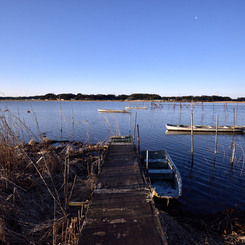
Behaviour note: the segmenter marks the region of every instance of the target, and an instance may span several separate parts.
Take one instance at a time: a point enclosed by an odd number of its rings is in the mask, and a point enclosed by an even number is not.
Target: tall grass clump
[[[43,137],[34,135],[21,119],[7,111],[0,111],[0,244],[76,244],[78,240],[78,235],[81,230],[84,216],[85,208],[81,212],[81,207],[73,207],[68,204],[72,201],[81,202],[87,202],[90,198],[96,180],[97,172],[97,166],[103,159],[103,155],[106,149],[103,145],[90,145],[79,142],[55,142]],[[29,136],[29,143],[25,142],[26,136]]]

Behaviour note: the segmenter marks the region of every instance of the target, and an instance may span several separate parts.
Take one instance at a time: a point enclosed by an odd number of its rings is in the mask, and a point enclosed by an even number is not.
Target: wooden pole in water
[[[217,141],[218,127],[218,117],[219,117],[217,114],[216,123],[216,130],[215,143],[215,155],[217,152]]]
[[[74,118],[73,111],[72,100],[71,103],[71,107],[72,121],[72,130],[74,136]]]
[[[191,101],[191,134],[193,134],[193,106]]]
[[[231,163],[233,164],[234,160],[235,154],[236,143],[234,143],[233,151]]]
[[[192,155],[193,153],[193,106],[191,101],[191,137],[192,141],[191,150]]]
[[[61,134],[62,132],[62,116],[61,105],[61,101],[60,96],[59,94],[59,98],[60,112],[60,120],[61,130]],[[62,136],[61,135],[61,137],[62,137]]]
[[[74,128],[74,118],[73,111],[72,100],[71,103],[71,108],[72,120],[72,124]]]
[[[149,154],[148,156],[149,151],[147,149],[146,154],[146,166],[147,176],[148,174],[148,164]]]
[[[133,143],[135,139],[136,125],[137,111],[136,113],[135,111],[135,119],[134,128],[133,141]]]
[[[139,133],[139,126],[137,123],[137,136],[138,148],[138,152],[140,155],[140,146]]]
[[[235,108],[233,108],[233,122],[234,132],[235,130]]]
[[[131,134],[131,113],[129,113],[129,137]]]

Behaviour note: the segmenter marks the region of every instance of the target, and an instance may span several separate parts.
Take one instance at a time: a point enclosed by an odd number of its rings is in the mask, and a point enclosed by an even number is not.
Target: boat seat
[[[149,169],[148,172],[149,176],[152,180],[156,180],[173,179],[174,175],[174,171],[170,169]]]
[[[151,169],[167,169],[168,165],[168,160],[166,159],[149,159],[148,162],[148,168]],[[146,159],[145,162],[146,164]]]

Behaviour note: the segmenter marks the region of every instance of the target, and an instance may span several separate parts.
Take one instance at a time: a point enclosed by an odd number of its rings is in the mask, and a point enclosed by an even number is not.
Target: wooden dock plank
[[[165,237],[164,237],[150,193],[149,189],[140,169],[135,149],[133,143],[112,143],[109,147],[101,173],[98,180],[97,187],[94,191],[89,209],[86,217],[84,226],[79,239],[79,244],[119,244],[150,244],[154,245],[163,244],[167,244]]]

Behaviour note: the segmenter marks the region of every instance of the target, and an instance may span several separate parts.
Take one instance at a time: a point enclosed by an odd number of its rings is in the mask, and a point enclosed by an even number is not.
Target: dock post
[[[217,114],[216,125],[216,130],[215,143],[215,155],[217,152],[217,141],[218,127],[218,120],[219,116]]]
[[[131,113],[129,113],[129,137],[131,134]]]
[[[147,149],[146,154],[146,167],[147,177],[148,175],[148,155],[149,151]]]
[[[134,129],[133,142],[134,144],[135,138],[136,124],[137,113],[138,112],[135,112],[135,116]]]
[[[192,101],[191,103],[191,140],[192,138],[191,150],[192,156],[193,154],[193,110]]]
[[[61,139],[62,137],[62,116],[61,103],[60,94],[59,96],[59,100],[60,114],[60,124],[61,130],[60,128],[61,134]]]
[[[140,154],[140,147],[139,134],[139,126],[137,123],[137,135],[138,149],[138,154]]]
[[[233,151],[231,163],[233,164],[234,160],[235,154],[236,143],[234,143]]]

